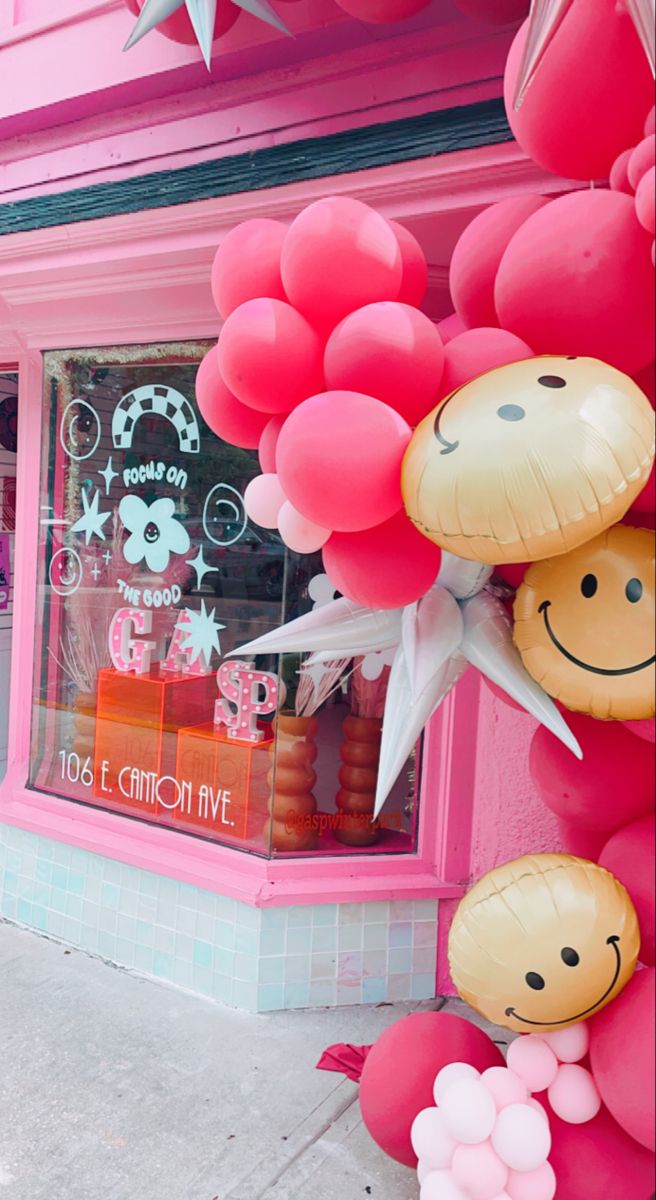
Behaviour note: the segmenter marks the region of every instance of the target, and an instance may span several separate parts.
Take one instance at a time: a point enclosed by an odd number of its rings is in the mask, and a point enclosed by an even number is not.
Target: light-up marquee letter
[[[115,613],[110,626],[108,644],[112,662],[116,670],[120,672],[132,671],[139,675],[149,673],[152,651],[156,647],[154,642],[141,640],[134,637],[134,633],[142,635],[150,633],[152,626],[152,613],[126,606]]]
[[[257,726],[257,717],[275,713],[280,701],[280,681],[277,675],[255,670],[249,663],[239,662],[223,663],[217,673],[217,684],[222,698],[216,701],[214,723],[215,728],[219,733],[225,725],[229,738],[251,742],[260,742],[264,737],[264,732]]]
[[[198,453],[200,449],[200,435],[197,419],[189,402],[181,393],[170,387],[162,385],[146,385],[137,388],[123,397],[116,406],[112,421],[112,436],[114,448],[121,450],[131,449],[135,425],[145,415],[158,415],[169,421],[177,431],[180,451],[187,453]]]

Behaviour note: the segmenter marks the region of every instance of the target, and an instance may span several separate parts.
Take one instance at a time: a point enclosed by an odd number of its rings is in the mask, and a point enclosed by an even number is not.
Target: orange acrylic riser
[[[255,743],[232,739],[216,733],[211,723],[182,730],[178,732],[177,776],[183,790],[182,802],[170,814],[176,824],[215,839],[265,852],[269,848],[263,836],[270,790],[267,778],[270,765],[269,749],[273,741],[268,728],[266,740]]]
[[[175,805],[181,801],[181,789],[176,777],[177,737],[179,729],[207,721],[216,700],[215,675],[197,676],[161,672],[156,664],[147,675],[116,671],[112,668],[101,670],[98,677],[96,734],[94,764],[94,799],[104,805],[152,818],[169,819]]]

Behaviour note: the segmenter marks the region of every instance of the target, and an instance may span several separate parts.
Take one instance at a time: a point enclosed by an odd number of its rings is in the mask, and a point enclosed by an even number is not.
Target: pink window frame
[[[209,291],[209,268],[219,233],[247,216],[270,215],[288,219],[304,205],[327,192],[357,195],[391,217],[479,207],[510,194],[556,189],[512,144],[481,149],[258,192],[14,235],[1,239],[0,286],[15,326],[8,335],[0,328],[0,362],[19,369],[19,427],[15,580],[16,598],[12,650],[8,771],[0,789],[0,821],[57,840],[259,906],[419,897],[453,899],[462,894],[468,877],[475,778],[474,750],[478,715],[478,683],[473,672],[465,677],[429,724],[425,737],[417,852],[409,855],[267,860],[98,809],[27,788],[34,661],[43,369],[41,352],[47,349],[216,337],[216,317]],[[131,310],[120,303],[152,271],[148,300]],[[109,290],[99,286],[95,272],[108,274]],[[172,316],[182,286],[182,312]],[[188,277],[193,284],[190,294],[183,291]]]

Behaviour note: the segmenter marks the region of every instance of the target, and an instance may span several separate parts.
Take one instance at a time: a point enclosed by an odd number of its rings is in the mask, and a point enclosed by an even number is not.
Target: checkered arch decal
[[[134,427],[144,414],[159,415],[168,420],[177,431],[180,452],[198,453],[200,448],[200,438],[197,420],[189,402],[181,393],[170,387],[159,385],[146,385],[135,389],[120,400],[115,409],[112,421],[112,437],[114,447],[119,450],[131,449]]]

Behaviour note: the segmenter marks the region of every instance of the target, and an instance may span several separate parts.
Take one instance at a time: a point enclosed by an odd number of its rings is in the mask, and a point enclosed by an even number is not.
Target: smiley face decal
[[[643,488],[654,460],[654,413],[647,398],[629,377],[596,359],[551,357],[534,358],[495,369],[451,393],[415,430],[402,465],[402,491],[407,515],[427,538],[460,557],[492,564],[537,560],[567,551],[589,540],[620,519]]]
[[[553,1032],[592,1016],[617,996],[635,971],[640,942],[638,924],[633,904],[623,886],[606,870],[590,862],[560,853],[522,857],[490,872],[464,898],[457,909],[449,935],[449,958],[453,982],[461,996],[487,1019],[518,1032]]]
[[[49,568],[49,581],[53,590],[58,596],[65,597],[73,595],[79,588],[82,582],[83,574],[82,562],[77,551],[71,547],[62,547],[53,554]]]
[[[617,525],[578,549],[530,567],[516,596],[514,637],[526,669],[546,691],[570,709],[602,719],[636,720],[652,717],[656,710],[654,534],[649,530]]]

